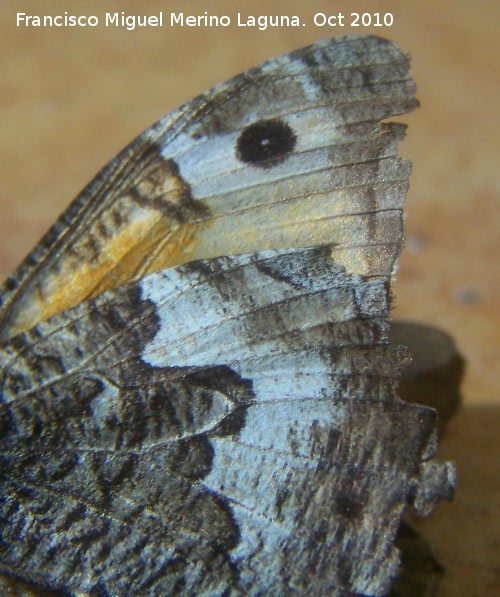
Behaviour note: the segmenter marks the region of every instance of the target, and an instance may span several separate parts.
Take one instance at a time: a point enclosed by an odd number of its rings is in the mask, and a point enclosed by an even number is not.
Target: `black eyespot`
[[[295,148],[297,139],[295,134],[291,127],[286,123],[277,119],[261,120],[245,128],[240,135],[237,141],[236,148],[236,156],[241,161],[256,166],[264,168],[270,168],[285,161],[289,155]]]

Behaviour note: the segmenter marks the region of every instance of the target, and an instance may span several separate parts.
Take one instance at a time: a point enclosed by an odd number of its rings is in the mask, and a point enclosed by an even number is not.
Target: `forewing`
[[[0,339],[6,339],[53,315],[107,290],[151,272],[192,260],[276,248],[334,244],[337,261],[355,274],[390,276],[400,249],[402,230],[402,207],[408,183],[409,163],[396,158],[396,142],[404,136],[404,125],[380,123],[382,119],[414,109],[417,105],[407,57],[392,43],[372,36],[351,36],[323,41],[267,62],[211,90],[160,120],[111,161],[78,197],[5,284],[0,293]]]

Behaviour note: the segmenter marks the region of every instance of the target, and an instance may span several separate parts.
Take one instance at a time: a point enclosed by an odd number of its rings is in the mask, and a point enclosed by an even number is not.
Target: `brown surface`
[[[498,427],[500,416],[498,361],[499,318],[498,299],[498,85],[498,4],[492,1],[400,2],[334,2],[335,12],[393,12],[396,24],[391,28],[315,28],[311,23],[315,12],[331,13],[331,1],[255,1],[240,5],[242,14],[298,14],[309,24],[299,28],[244,29],[233,26],[223,29],[139,29],[133,32],[101,26],[91,29],[29,29],[15,27],[16,10],[37,14],[97,14],[103,21],[105,10],[138,14],[137,2],[72,1],[71,6],[61,0],[21,2],[4,0],[0,6],[0,113],[2,136],[0,152],[0,277],[4,278],[33,245],[67,203],[109,158],[158,117],[211,85],[278,53],[285,52],[328,35],[371,32],[393,39],[413,55],[413,73],[423,108],[403,119],[410,124],[408,140],[403,143],[401,153],[414,161],[414,171],[408,200],[407,245],[395,291],[398,297],[395,315],[442,327],[452,335],[467,362],[463,409],[449,427],[441,449],[442,456],[458,462],[459,482],[455,503],[441,505],[430,519],[418,523],[432,543],[447,572],[439,593],[441,597],[486,597],[500,594],[498,571],[500,547]],[[211,3],[189,2],[193,13],[235,14],[234,3],[223,0]],[[181,2],[142,1],[140,15],[182,10]]]
[[[428,406],[437,410],[439,415],[439,432],[442,436],[448,422],[456,413],[461,401],[461,388],[464,371],[464,361],[457,349],[452,337],[436,327],[402,320],[393,320],[390,332],[390,340],[392,344],[406,346],[412,356],[412,362],[402,373],[399,384],[398,394],[405,401]]]

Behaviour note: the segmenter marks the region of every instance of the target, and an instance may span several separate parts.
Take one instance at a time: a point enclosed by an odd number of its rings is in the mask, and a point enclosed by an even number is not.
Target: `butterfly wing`
[[[18,577],[44,586],[96,595],[310,595],[384,594],[399,565],[393,542],[403,511],[412,500],[422,512],[451,491],[451,467],[428,460],[435,446],[435,413],[431,409],[401,402],[395,395],[396,380],[405,353],[387,344],[388,290],[386,281],[349,274],[332,260],[330,247],[276,251],[196,262],[157,273],[68,310],[5,343],[0,353],[2,444],[1,519],[0,561]],[[433,483],[425,476],[433,466]]]
[[[408,183],[409,163],[396,158],[397,141],[404,136],[404,125],[380,123],[381,119],[412,110],[417,106],[407,57],[391,42],[371,36],[352,36],[326,40],[267,62],[209,91],[156,123],[109,163],[86,188],[7,281],[0,292],[0,339],[7,339],[45,319],[106,290],[158,270],[195,259],[275,248],[333,244],[336,261],[354,274],[390,276],[400,250],[402,233],[402,207]]]
[[[379,121],[417,106],[407,58],[391,43],[374,37],[358,36],[324,41],[271,61],[213,89],[156,123],[113,160],[86,188],[2,288],[0,312],[1,352],[1,567],[4,572],[40,586],[96,595],[229,595],[357,593],[383,594],[398,566],[393,537],[408,500],[425,513],[436,499],[450,495],[453,474],[450,466],[428,461],[434,446],[434,414],[426,408],[401,403],[393,394],[403,354],[386,343],[389,284],[401,246],[403,205],[410,165],[396,158],[396,143],[404,134],[404,126]],[[237,257],[217,257],[268,248],[275,251]],[[327,244],[316,249],[275,249]]]

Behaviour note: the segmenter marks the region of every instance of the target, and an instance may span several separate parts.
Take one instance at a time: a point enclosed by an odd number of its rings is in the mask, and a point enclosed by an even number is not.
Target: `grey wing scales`
[[[66,311],[3,346],[1,355],[2,421],[1,533],[0,559],[5,570],[43,586],[98,595],[344,595],[351,592],[382,596],[397,572],[398,558],[392,545],[404,508],[419,495],[421,509],[450,492],[450,466],[436,463],[432,481],[426,480],[427,462],[434,448],[434,411],[399,401],[394,390],[404,353],[387,345],[387,283],[351,275],[332,261],[329,247],[204,260],[161,272]]]

